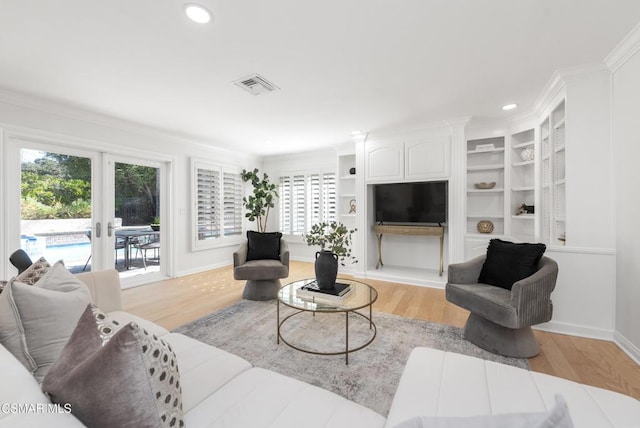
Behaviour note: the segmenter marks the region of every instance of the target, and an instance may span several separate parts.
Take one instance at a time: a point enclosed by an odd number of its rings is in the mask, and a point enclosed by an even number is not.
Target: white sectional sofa
[[[553,407],[556,393],[565,397],[575,427],[640,427],[640,402],[627,396],[549,376],[457,354],[425,348],[416,348],[409,358],[387,418],[371,410],[328,391],[271,371],[254,367],[243,359],[180,334],[171,333],[157,325],[122,311],[120,285],[116,271],[107,271],[79,275],[91,291],[94,303],[120,323],[133,321],[170,343],[177,356],[183,393],[184,420],[187,427],[393,427],[417,416],[459,417],[510,413],[547,412]],[[36,381],[20,362],[0,345],[0,427],[73,427],[82,425],[72,414],[43,411],[16,412],[7,406],[34,405],[46,406],[49,402]]]

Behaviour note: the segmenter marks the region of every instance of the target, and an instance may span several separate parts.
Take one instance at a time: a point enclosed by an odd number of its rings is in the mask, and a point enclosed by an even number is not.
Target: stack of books
[[[317,284],[315,280],[297,290],[297,296],[304,299],[312,298],[316,298],[340,301],[347,297],[352,290],[352,288],[349,284],[336,282],[333,289],[320,289]]]

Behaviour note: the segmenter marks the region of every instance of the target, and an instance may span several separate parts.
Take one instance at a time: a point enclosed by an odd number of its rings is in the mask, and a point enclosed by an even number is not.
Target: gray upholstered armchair
[[[531,329],[532,325],[549,321],[552,317],[553,306],[550,296],[555,287],[558,271],[558,263],[547,257],[542,257],[539,262],[537,272],[530,276],[515,282],[511,290],[477,282],[487,255],[482,255],[464,263],[448,265],[448,282],[446,286],[446,300],[470,311],[464,330],[465,338],[476,345],[491,352],[507,356],[525,358],[539,354],[539,347]]]
[[[289,255],[288,244],[284,239],[280,239],[280,250],[279,259],[271,259],[247,260],[248,252],[248,242],[243,243],[236,252],[233,253],[234,271],[234,279],[239,280],[247,280],[243,293],[243,298],[251,300],[268,300],[276,298],[281,285],[280,278],[284,278],[288,277],[289,271]]]

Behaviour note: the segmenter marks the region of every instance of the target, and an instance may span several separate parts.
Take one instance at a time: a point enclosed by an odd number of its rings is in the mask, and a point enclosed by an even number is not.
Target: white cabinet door
[[[401,142],[386,142],[384,143],[374,143],[368,144],[365,150],[366,174],[366,182],[396,182],[404,180],[404,144]]]
[[[450,138],[448,137],[437,137],[425,138],[410,142],[405,142],[405,152],[404,156],[405,164],[405,179],[413,181],[418,180],[440,178],[447,178],[449,173],[450,153]]]

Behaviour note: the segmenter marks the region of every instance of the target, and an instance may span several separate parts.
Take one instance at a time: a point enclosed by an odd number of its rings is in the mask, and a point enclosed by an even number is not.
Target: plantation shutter
[[[293,175],[292,192],[292,229],[291,233],[300,235],[306,232],[306,211],[305,188],[305,175]]]
[[[280,231],[284,234],[291,234],[292,232],[291,220],[292,214],[292,191],[291,187],[292,183],[290,176],[280,177],[280,189],[279,193],[280,197],[279,203],[280,207]]]
[[[312,174],[308,176],[309,188],[309,220],[308,224],[309,228],[314,224],[321,222],[322,204],[322,200],[320,180],[320,174]]]
[[[219,215],[220,209],[220,172],[217,170],[202,168],[197,168],[196,172],[197,178],[197,232],[198,240],[214,239],[220,237],[221,232],[220,227]]]
[[[223,172],[223,214],[224,236],[242,235],[242,182],[241,175],[238,173]]]
[[[322,183],[323,216],[324,220],[329,222],[336,221],[336,178],[335,173],[324,173]]]

